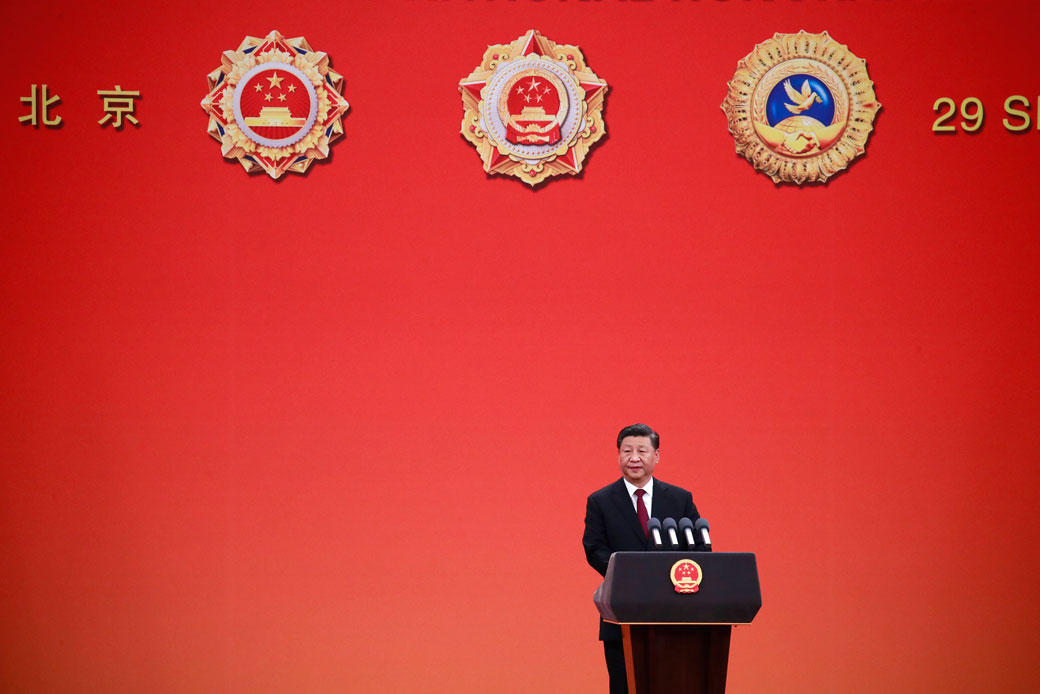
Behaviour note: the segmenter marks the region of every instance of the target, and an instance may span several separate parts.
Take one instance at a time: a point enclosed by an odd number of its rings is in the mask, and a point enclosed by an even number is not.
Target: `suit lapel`
[[[633,504],[629,496],[625,485],[623,479],[619,479],[615,484],[611,494],[613,503],[618,507],[618,512],[625,521],[626,525],[633,534],[634,538],[641,546],[646,547],[648,543],[646,536],[644,534]]]
[[[652,517],[663,520],[669,517],[676,518],[672,511],[670,503],[670,496],[668,492],[668,485],[655,478],[654,481],[654,491],[652,505]]]

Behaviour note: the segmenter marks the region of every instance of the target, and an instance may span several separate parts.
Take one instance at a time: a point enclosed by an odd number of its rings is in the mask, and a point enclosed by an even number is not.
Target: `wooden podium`
[[[761,606],[761,595],[754,553],[661,552],[616,552],[610,558],[605,578],[595,594],[595,603],[604,620],[621,625],[630,694],[723,694],[725,690],[731,629],[733,625],[750,624]],[[700,570],[695,572],[689,566],[679,573],[679,586],[672,581],[673,567],[683,560],[693,561]],[[691,575],[701,578],[694,592],[681,592],[693,589]]]

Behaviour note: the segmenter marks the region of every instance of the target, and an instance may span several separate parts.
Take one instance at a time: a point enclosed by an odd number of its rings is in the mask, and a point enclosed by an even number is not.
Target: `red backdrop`
[[[617,477],[613,436],[622,425],[645,420],[663,432],[659,477],[691,488],[719,549],[757,552],[765,603],[756,621],[734,633],[730,680],[732,692],[1028,692],[1040,686],[1035,654],[1040,373],[1037,129],[1013,136],[1000,123],[1005,96],[1027,95],[1037,116],[1036,34],[1040,13],[1034,3],[814,1],[561,2],[500,1],[281,3],[2,6],[8,61],[0,76],[0,125],[8,157],[3,173],[2,302],[0,689],[13,692],[586,692],[607,686],[591,596],[599,580],[580,549],[585,495]],[[736,155],[720,105],[738,60],[775,32],[827,31],[866,61],[883,107],[865,156],[825,186],[778,187]],[[484,176],[477,153],[457,134],[463,111],[456,84],[478,64],[488,43],[507,43],[531,28],[582,47],[592,69],[612,86],[604,109],[609,135],[590,154],[584,175],[531,190],[518,181]],[[223,160],[199,104],[223,51],[275,29],[329,53],[352,107],[330,161],[276,183]],[[933,101],[978,96],[988,113],[980,134],[933,135]],[[139,128],[101,129],[99,89],[140,89]],[[18,124],[32,83],[61,95],[59,130]]]

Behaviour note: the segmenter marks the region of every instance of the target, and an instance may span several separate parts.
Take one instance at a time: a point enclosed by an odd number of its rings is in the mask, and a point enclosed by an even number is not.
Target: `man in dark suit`
[[[590,495],[587,502],[583,543],[588,563],[601,574],[605,575],[610,555],[617,551],[644,551],[652,549],[646,528],[649,518],[689,518],[694,521],[700,518],[689,491],[653,478],[653,472],[659,460],[659,434],[645,424],[633,424],[622,429],[617,438],[618,460],[622,478]],[[621,630],[618,625],[606,623],[600,619],[599,639],[603,641],[612,694],[626,694],[628,690]]]

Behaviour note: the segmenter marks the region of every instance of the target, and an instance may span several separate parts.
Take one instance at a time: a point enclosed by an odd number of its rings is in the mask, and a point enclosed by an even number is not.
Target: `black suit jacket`
[[[619,480],[593,493],[588,497],[586,510],[583,543],[588,563],[601,574],[605,575],[610,555],[617,551],[647,551],[651,549],[650,542],[644,534],[633,504],[623,480]],[[654,478],[651,517],[661,519],[686,517],[695,521],[700,517],[689,491]],[[600,621],[600,640],[622,640],[620,627]]]

